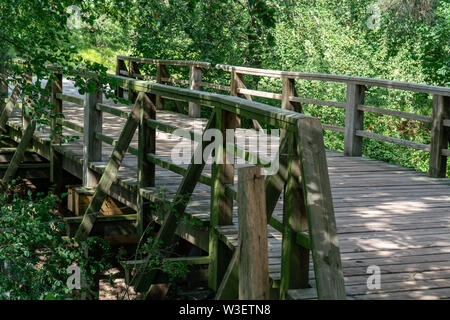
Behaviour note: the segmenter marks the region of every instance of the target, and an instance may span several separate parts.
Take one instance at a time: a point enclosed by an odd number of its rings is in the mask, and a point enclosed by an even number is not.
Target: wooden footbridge
[[[133,105],[115,104],[96,92],[81,96],[56,70],[57,80],[49,84],[52,101],[65,116],[64,120],[53,121],[52,126],[61,126],[65,134],[82,136],[77,141],[61,145],[58,135],[50,139],[48,127],[38,132],[17,105],[17,90],[11,92],[8,103],[2,106],[0,122],[9,137],[19,144],[3,178],[9,179],[20,169],[23,150],[31,144],[34,152],[50,162],[51,181],[63,189],[65,172],[81,179],[84,188],[92,190],[93,195],[84,216],[66,217],[69,233],[81,241],[94,234],[125,242],[132,242],[143,233],[149,222],[155,220],[161,226],[154,231],[163,248],[169,246],[175,235],[186,240],[205,252],[201,256],[176,258],[182,261],[207,266],[206,278],[217,299],[249,298],[254,299],[450,299],[450,181],[446,177],[450,120],[450,89],[375,79],[265,70],[188,61],[157,60],[120,56],[117,61],[117,95],[129,97]],[[361,157],[363,138],[380,140],[430,152],[430,169],[428,175],[395,165]],[[371,86],[433,94],[433,116],[426,116],[364,105],[364,92]],[[364,111],[432,123],[430,145],[385,136],[364,130]],[[296,84],[297,80],[340,82],[347,85],[347,100],[342,102],[297,97]],[[345,128],[323,124],[319,119],[302,114],[302,103],[344,108],[346,115]],[[139,272],[145,260],[123,262],[137,290],[146,293],[160,278],[156,271]],[[211,153],[205,131],[214,127],[225,134],[226,129],[235,129],[235,140],[218,142],[214,153],[215,159],[245,159],[239,163],[206,163],[202,155]],[[242,138],[262,127],[281,128],[281,139],[270,139],[269,143],[275,152],[265,155],[254,151],[254,140]],[[282,93],[264,92],[246,88],[243,75],[282,78]],[[345,132],[345,153],[325,150],[322,130]],[[136,211],[132,214],[105,215],[100,212],[107,195]],[[231,73],[229,85],[202,82],[202,70],[216,69]],[[172,151],[182,143],[192,150],[192,160],[184,164],[173,164]],[[150,204],[162,203],[164,199],[172,201],[173,209],[157,220]],[[166,66],[189,67],[190,80],[170,77]],[[252,96],[282,100],[282,109],[251,101]],[[374,265],[381,272],[380,286],[367,285]],[[279,167],[275,174],[264,176],[261,169],[278,161]],[[145,65],[155,66],[156,76],[144,75]],[[199,90],[204,87],[227,93],[219,94]],[[165,110],[171,100],[178,112]],[[185,103],[189,106],[187,115],[183,114]],[[253,129],[239,128],[250,123]],[[182,223],[184,217],[194,225]]]

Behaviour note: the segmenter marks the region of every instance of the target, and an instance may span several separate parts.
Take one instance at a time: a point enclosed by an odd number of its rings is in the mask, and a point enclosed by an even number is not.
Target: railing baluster
[[[433,118],[431,134],[431,145],[429,167],[429,176],[437,178],[442,178],[446,177],[447,157],[442,154],[441,149],[447,149],[450,141],[450,129],[443,124],[444,120],[450,118],[450,97],[446,97],[438,95],[433,95]]]
[[[89,92],[85,94],[84,117],[84,136],[83,159],[83,187],[96,187],[98,180],[95,173],[89,167],[89,162],[98,162],[102,161],[102,142],[96,138],[96,133],[102,133],[102,112],[96,108],[97,103],[102,103],[102,91],[97,91],[95,92]]]
[[[356,135],[356,130],[363,130],[364,126],[364,111],[358,110],[358,106],[364,104],[365,86],[351,83],[347,83],[347,102],[345,120],[344,152],[345,156],[362,156],[362,148],[363,138]]]

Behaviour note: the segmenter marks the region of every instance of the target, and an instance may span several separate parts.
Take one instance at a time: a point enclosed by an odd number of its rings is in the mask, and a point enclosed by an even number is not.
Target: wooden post
[[[236,125],[236,115],[216,107],[216,128],[222,132],[223,140],[223,144],[219,146],[216,156],[217,162],[215,161],[212,166],[212,178],[210,212],[211,212],[210,227],[210,253],[211,261],[209,271],[209,286],[216,291],[226,271],[226,267],[228,263],[227,258],[227,249],[224,244],[220,242],[215,232],[214,227],[221,225],[232,225],[233,202],[233,198],[224,192],[226,185],[232,185],[234,182],[234,150],[227,150],[226,145],[226,129],[235,129]]]
[[[90,203],[84,214],[83,219],[75,235],[75,240],[79,242],[85,241],[88,237],[95,223],[97,217],[105,199],[117,177],[119,169],[136,130],[139,124],[141,100],[144,94],[142,92],[137,98],[136,102],[128,117],[126,122],[112,153],[107,165],[95,191]],[[85,133],[87,124],[85,120]]]
[[[168,73],[166,67],[158,62],[157,62],[156,66],[157,72],[156,78],[157,83],[163,84],[161,83],[163,83],[162,79],[166,73],[167,75]],[[163,99],[160,95],[156,95],[156,106],[157,110],[163,110],[164,108],[165,103]]]
[[[316,118],[306,118],[298,120],[297,126],[297,148],[300,159],[301,181],[304,195],[309,228],[310,240],[316,280],[316,285],[319,299],[345,299],[345,293],[344,280],[340,256],[339,243],[336,226],[326,155],[323,137],[323,130],[320,120]]]
[[[31,119],[31,110],[28,110],[28,113],[27,111],[27,107],[28,109],[32,106],[31,105],[30,97],[26,96],[23,100],[22,107],[22,124],[24,129],[26,129],[30,123]],[[32,74],[30,73],[28,73],[24,75],[28,84],[32,84]]]
[[[239,88],[246,88],[246,84],[245,83],[242,75],[237,72],[236,72],[235,68],[232,68],[231,74],[230,93],[231,96],[235,96],[247,99],[247,100],[252,101],[252,99],[251,95],[245,94],[240,94],[239,92]],[[252,118],[252,122],[254,129],[259,130],[263,129],[262,128],[258,121],[253,119]]]
[[[6,125],[13,110],[15,106],[20,95],[21,89],[21,87],[17,84],[16,84],[8,100],[1,113],[0,118],[0,129],[4,132],[8,131]]]
[[[282,260],[281,271],[280,298],[285,300],[287,290],[292,289],[309,288],[309,249],[297,244],[296,237],[297,233],[308,231],[308,222],[305,204],[305,200],[301,184],[300,161],[296,146],[296,140],[293,133],[289,131],[288,136],[289,140],[288,173],[287,183],[285,187],[283,207],[283,224],[284,228],[282,242]]]
[[[0,63],[0,114],[2,113],[6,105],[6,98],[7,100],[9,94],[8,89],[6,69],[4,65]]]
[[[96,92],[89,92],[85,94],[84,113],[84,134],[83,157],[83,187],[96,187],[98,182],[95,174],[89,167],[89,162],[102,161],[102,142],[96,138],[96,133],[102,133],[102,112],[96,109],[96,104],[102,102],[102,94],[100,90]]]
[[[116,63],[116,75],[121,75],[121,71],[128,71],[124,60],[117,58]],[[123,88],[119,86],[117,86],[115,91],[115,95],[122,98],[124,97],[123,91],[124,92]]]
[[[58,193],[62,192],[63,183],[62,155],[55,151],[54,145],[59,145],[61,141],[62,126],[56,123],[56,118],[53,118],[51,124],[53,135],[52,144],[50,150],[50,182],[56,185],[56,192]],[[54,113],[63,113],[63,101],[57,97],[57,94],[62,94],[63,90],[63,77],[62,73],[55,73],[52,75],[56,78],[51,82],[51,103],[55,106]]]
[[[268,243],[267,236],[267,221],[265,203],[265,182],[261,167],[245,167],[238,170],[238,196],[239,244],[238,248],[239,252],[239,299],[244,300],[265,300],[269,299]]]
[[[133,78],[135,78],[136,75],[140,75],[141,74],[138,66],[136,62],[134,61],[130,61],[129,64],[129,76]],[[129,100],[133,103],[136,101],[137,93],[135,90],[129,89]]]
[[[345,123],[344,150],[344,156],[362,156],[362,137],[357,136],[356,133],[357,130],[363,130],[364,124],[364,112],[359,110],[358,109],[358,105],[364,104],[365,89],[365,85],[359,85],[351,83],[347,83],[347,101]]]
[[[35,131],[36,125],[36,121],[31,121],[30,125],[25,129],[20,142],[15,153],[14,154],[4,175],[2,179],[1,184],[3,191],[6,191],[9,183],[16,174],[20,164],[24,157],[25,153],[27,149],[30,145]]]
[[[437,178],[445,178],[446,176],[447,157],[442,154],[441,149],[447,149],[450,141],[450,130],[443,125],[443,121],[450,118],[450,97],[435,95],[433,97],[433,108],[431,138],[430,160],[429,165],[429,176]]]
[[[146,124],[148,119],[156,120],[156,97],[153,95],[146,94],[142,100],[140,112],[138,151],[138,196],[137,201],[138,211],[137,209],[138,216],[136,225],[138,233],[138,237],[142,236],[145,225],[145,214],[146,212],[144,204],[145,200],[142,196],[141,192],[141,188],[148,187],[155,187],[155,164],[150,162],[146,158],[146,154],[151,153],[156,154],[156,133],[155,129],[151,128]]]
[[[52,81],[51,94],[51,103],[55,106],[54,113],[62,113],[63,111],[62,107],[63,107],[63,100],[57,97],[58,94],[62,94],[63,90],[63,75],[60,73],[55,73],[52,75],[56,78]],[[51,122],[52,130],[57,133],[53,133],[53,138],[52,143],[59,144],[60,140],[60,135],[59,133],[62,129],[61,125],[56,123],[56,119],[52,119],[52,124]]]
[[[285,76],[282,76],[282,109],[284,109],[294,111],[301,113],[303,113],[302,107],[301,103],[290,101],[290,96],[297,97],[297,93],[295,87],[295,79],[292,79]]]
[[[202,80],[202,69],[195,66],[190,66],[190,70],[189,87],[190,90],[200,90],[201,86],[199,84]],[[199,118],[201,115],[201,105],[196,103],[190,102],[189,103],[189,116],[195,118]]]

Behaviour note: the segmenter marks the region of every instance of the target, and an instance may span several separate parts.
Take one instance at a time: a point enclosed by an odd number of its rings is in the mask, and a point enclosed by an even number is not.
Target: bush
[[[16,192],[9,197],[4,193],[0,198],[0,299],[53,299],[76,298],[81,292],[71,292],[66,283],[70,275],[66,269],[73,264],[79,265],[82,277],[88,284],[92,281],[93,275],[111,268],[107,262],[109,249],[108,245],[100,239],[91,237],[83,246],[64,236],[64,223],[57,211],[58,197],[50,193],[46,195],[41,193],[33,196],[30,189],[25,197],[20,197]],[[92,257],[85,257],[86,248],[90,250],[100,250],[105,253],[101,259],[96,260]],[[90,291],[84,287],[83,291]]]

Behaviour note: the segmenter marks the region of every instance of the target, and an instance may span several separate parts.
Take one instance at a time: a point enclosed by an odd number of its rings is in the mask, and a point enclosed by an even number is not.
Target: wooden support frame
[[[443,155],[441,150],[448,148],[450,140],[450,128],[444,126],[444,120],[450,119],[450,97],[446,97],[437,95],[433,95],[433,109],[431,137],[431,145],[429,167],[429,176],[437,178],[446,178],[447,161],[447,157]]]
[[[170,245],[176,230],[178,220],[184,213],[188,203],[188,200],[191,196],[201,175],[205,165],[205,162],[203,156],[207,143],[202,140],[197,147],[192,158],[189,166],[175,195],[175,200],[184,199],[184,201],[177,201],[172,211],[165,216],[163,224],[158,232],[154,243],[158,244],[160,248],[164,248]],[[147,275],[139,274],[135,277],[136,290],[141,291],[148,291],[155,278],[157,275],[157,270]],[[216,126],[216,116],[214,110],[205,128],[205,131]],[[195,159],[202,159],[201,163],[196,163]]]
[[[75,235],[75,240],[80,242],[86,240],[93,227],[100,210],[109,190],[117,177],[118,171],[128,147],[139,124],[140,118],[140,105],[145,93],[140,93],[137,98],[133,109],[130,113],[116,145],[111,155],[111,157],[99,182],[88,208],[87,208],[82,221]]]

